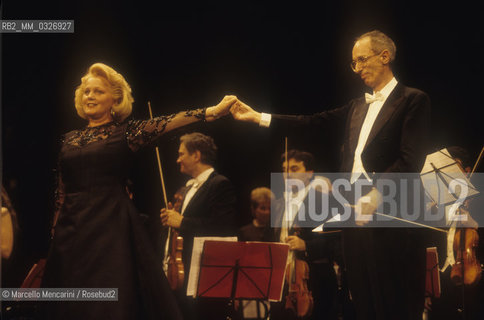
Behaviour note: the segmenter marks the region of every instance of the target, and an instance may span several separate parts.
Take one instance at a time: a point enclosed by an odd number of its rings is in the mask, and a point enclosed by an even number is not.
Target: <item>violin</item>
[[[305,260],[294,257],[287,267],[286,270],[286,282],[288,285],[288,292],[286,296],[286,301],[285,308],[292,310],[298,319],[305,319],[311,316],[314,304],[312,293],[308,290],[309,268],[308,264]]]
[[[471,286],[476,284],[481,280],[482,268],[476,254],[479,242],[479,236],[477,230],[473,228],[461,228],[456,231],[454,238],[453,248],[456,258],[456,263],[452,266],[451,275],[451,281],[458,286],[462,285],[467,286]],[[473,168],[468,177],[470,179],[481,160],[484,153],[484,148],[483,148]],[[460,214],[466,213],[465,214],[469,215],[468,209],[469,203],[469,199],[464,203],[464,207],[458,209]]]
[[[165,258],[166,264],[164,267],[166,270],[167,279],[172,290],[180,289],[183,287],[185,275],[184,265],[182,259],[183,239],[175,228],[169,228],[169,238],[166,240],[169,241],[169,254],[168,258]],[[173,208],[175,211],[180,212],[183,201],[183,195],[179,190],[174,196],[175,202]]]
[[[172,290],[176,290],[182,288],[184,283],[184,266],[182,261],[183,239],[174,228],[169,227],[168,232],[168,236],[166,241],[164,254],[163,269]],[[167,200],[166,189],[164,181],[160,157],[159,149],[156,145],[155,149],[162,188],[164,202],[166,207],[173,207],[176,211],[180,212],[183,201],[184,195],[180,190],[174,195],[174,205],[169,204]],[[153,119],[153,116],[150,101],[148,104],[150,119]]]
[[[453,283],[458,286],[462,285],[471,286],[477,284],[481,278],[482,269],[479,260],[477,259],[476,252],[479,242],[479,237],[476,229],[470,228],[457,229],[454,238],[453,248],[456,258],[456,262],[452,267],[450,278]]]
[[[183,239],[174,228],[171,230],[170,249],[170,258],[168,259],[167,274],[167,278],[171,288],[175,290],[179,289],[183,287],[185,273],[182,258],[183,243]]]
[[[314,303],[311,291],[308,290],[309,270],[308,263],[304,260],[298,258],[292,254],[292,258],[286,269],[285,279],[288,286],[288,292],[286,296],[286,300],[285,309],[291,309],[297,317],[299,319],[304,319],[310,317],[312,313]],[[287,137],[285,137],[285,158],[288,162],[288,158]],[[289,176],[288,166],[286,166],[286,177]],[[296,229],[294,235],[299,236],[299,233]]]

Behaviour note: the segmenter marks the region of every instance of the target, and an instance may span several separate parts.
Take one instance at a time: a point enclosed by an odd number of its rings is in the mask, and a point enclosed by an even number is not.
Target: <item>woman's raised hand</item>
[[[232,95],[226,95],[222,100],[220,103],[215,106],[212,107],[208,107],[206,111],[205,117],[207,121],[213,121],[228,114],[233,104],[237,102],[237,97]]]

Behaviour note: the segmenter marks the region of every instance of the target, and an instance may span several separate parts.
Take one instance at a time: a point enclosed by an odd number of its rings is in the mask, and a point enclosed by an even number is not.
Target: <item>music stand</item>
[[[426,161],[421,172],[421,180],[428,195],[438,206],[445,206],[453,203],[452,207],[455,209],[460,207],[467,198],[480,194],[467,178],[462,169],[454,158],[450,154],[446,148],[444,148],[434,153],[427,155]],[[465,313],[465,286],[462,284],[462,290],[463,304],[462,309]],[[461,186],[459,192],[455,187],[457,185]],[[455,184],[452,191],[450,187],[451,183]],[[456,227],[453,220],[451,229]],[[461,271],[464,272],[464,267]],[[461,278],[464,278],[463,273]]]
[[[40,288],[44,272],[46,261],[46,259],[40,259],[39,261],[32,266],[28,273],[26,277],[23,281],[20,287],[21,288]]]
[[[420,175],[424,188],[431,200],[435,202],[439,206],[444,206],[451,203],[455,203],[459,198],[461,191],[457,194],[458,188],[454,188],[454,192],[449,192],[449,187],[451,183],[461,186],[461,190],[466,187],[467,191],[466,199],[479,193],[467,178],[459,165],[452,157],[448,151],[444,148],[434,153],[427,155],[425,163]]]
[[[289,248],[287,244],[263,242],[239,242],[205,241],[200,264],[200,271],[197,292],[197,297],[218,298],[226,298],[232,300],[258,300],[281,301],[284,276]]]
[[[441,289],[439,269],[438,255],[436,247],[430,247],[426,249],[426,296],[434,297],[439,298],[441,294]]]

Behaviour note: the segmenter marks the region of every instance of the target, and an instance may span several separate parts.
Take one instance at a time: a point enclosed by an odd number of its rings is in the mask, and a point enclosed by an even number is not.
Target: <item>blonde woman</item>
[[[130,87],[123,76],[105,64],[97,63],[91,66],[75,92],[75,105],[78,115],[87,121],[87,126],[79,130],[71,131],[64,135],[59,158],[59,168],[58,209],[54,218],[53,239],[47,262],[42,287],[57,288],[118,288],[118,302],[51,302],[47,310],[49,319],[180,319],[180,313],[165,278],[160,264],[142,227],[139,215],[128,196],[125,186],[131,166],[134,152],[153,143],[158,137],[171,130],[198,121],[212,121],[228,113],[231,106],[237,99],[233,96],[227,96],[216,106],[186,111],[149,120],[126,120],[131,113],[133,100]]]

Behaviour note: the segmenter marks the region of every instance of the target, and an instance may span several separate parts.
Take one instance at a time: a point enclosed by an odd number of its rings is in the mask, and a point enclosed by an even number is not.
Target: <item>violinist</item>
[[[186,288],[188,280],[194,236],[233,236],[237,233],[235,228],[236,214],[236,197],[233,185],[227,178],[215,171],[214,166],[216,158],[217,148],[212,137],[195,132],[181,136],[177,162],[180,167],[180,172],[192,178],[186,183],[187,189],[180,211],[171,208],[161,210],[161,217],[163,225],[177,229],[183,238],[182,258],[185,271],[185,282],[183,288],[182,309],[186,319],[225,319],[230,310],[224,301],[209,300],[205,298],[199,301],[192,301],[191,297],[186,297]]]
[[[335,319],[336,315],[335,304],[337,288],[336,274],[333,266],[336,256],[339,256],[339,234],[323,235],[316,234],[311,230],[323,222],[311,222],[309,215],[309,192],[315,192],[317,201],[316,206],[316,212],[321,212],[321,192],[326,192],[330,190],[323,190],[316,186],[316,180],[325,178],[314,175],[315,159],[311,153],[294,149],[287,152],[287,162],[285,153],[281,157],[283,171],[288,173],[288,178],[301,180],[306,188],[299,190],[289,190],[283,198],[278,199],[272,207],[275,211],[273,217],[275,227],[275,240],[289,244],[290,251],[289,260],[293,259],[304,261],[309,269],[306,282],[308,291],[307,308],[306,314],[301,316],[302,310],[298,309],[297,302],[292,301],[291,285],[292,279],[286,274],[285,300],[271,308],[271,319],[288,319],[288,314],[292,314],[292,318]],[[303,209],[304,223],[299,213],[295,215],[285,205],[287,198],[291,199],[291,204]],[[292,272],[289,264],[286,272]]]
[[[477,315],[478,309],[482,298],[479,298],[479,292],[483,287],[482,281],[479,276],[474,276],[475,283],[466,283],[463,287],[461,273],[462,271],[471,273],[477,267],[479,272],[481,267],[479,260],[479,256],[476,256],[475,247],[461,248],[460,243],[462,235],[458,232],[464,233],[465,237],[469,237],[470,232],[479,239],[477,231],[479,226],[471,214],[475,214],[469,207],[467,202],[464,207],[460,209],[459,214],[466,217],[462,221],[458,221],[455,226],[456,232],[444,234],[432,234],[433,236],[431,245],[436,246],[439,254],[443,259],[439,259],[440,266],[441,292],[441,296],[438,298],[427,297],[425,306],[428,311],[428,319],[480,319]],[[467,175],[471,172],[472,162],[467,150],[459,146],[451,146],[446,149]],[[462,261],[462,254],[461,249],[474,254],[473,259],[476,264],[475,267],[469,266]],[[474,201],[478,199],[469,199],[465,202]],[[462,242],[466,246],[467,241]],[[450,220],[447,225],[451,224]]]

